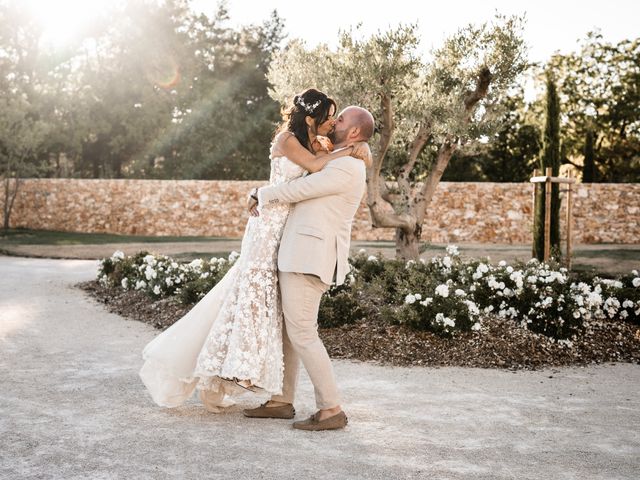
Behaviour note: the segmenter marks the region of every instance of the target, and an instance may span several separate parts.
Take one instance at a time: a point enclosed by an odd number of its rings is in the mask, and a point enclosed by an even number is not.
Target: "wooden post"
[[[534,183],[533,193],[532,200],[532,218],[533,220],[532,231],[534,231],[534,240],[532,243],[532,249],[531,258],[535,257],[535,233],[536,211],[536,198],[539,193],[540,189],[538,183]],[[534,169],[534,178],[542,175],[541,169]]]
[[[545,173],[546,177],[545,186],[545,212],[544,235],[544,253],[543,258],[544,262],[548,262],[550,257],[550,233],[551,211],[551,187],[552,167],[547,167]]]
[[[566,222],[566,264],[567,270],[571,268],[572,241],[571,239],[572,233],[572,183],[569,181],[567,191],[567,199]],[[571,179],[571,172],[568,173],[568,178]]]

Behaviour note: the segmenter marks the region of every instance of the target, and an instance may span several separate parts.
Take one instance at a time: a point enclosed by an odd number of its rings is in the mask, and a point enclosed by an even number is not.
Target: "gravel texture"
[[[334,432],[302,432],[291,429],[290,421],[248,419],[241,416],[241,408],[255,405],[265,398],[248,394],[236,399],[238,404],[222,414],[208,414],[195,399],[176,409],[160,409],[152,403],[137,376],[142,347],[159,332],[150,325],[115,315],[74,285],[94,278],[97,262],[0,257],[0,478],[5,479],[308,479],[340,480],[357,479],[608,479],[637,479],[640,471],[640,399],[637,388],[640,381],[640,366],[629,363],[509,371],[505,369],[398,367],[336,359],[336,373],[350,423],[346,430]],[[312,386],[303,374],[296,403],[299,419],[314,412]]]

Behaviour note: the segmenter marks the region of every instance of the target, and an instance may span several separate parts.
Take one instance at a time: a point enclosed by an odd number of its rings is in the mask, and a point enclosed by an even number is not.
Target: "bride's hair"
[[[290,107],[283,110],[283,124],[278,128],[277,133],[284,131],[288,131],[294,134],[300,143],[306,148],[311,151],[306,121],[305,120],[306,116],[310,116],[314,121],[314,129],[327,120],[332,109],[336,112],[337,108],[335,101],[322,92],[311,88],[295,96]]]

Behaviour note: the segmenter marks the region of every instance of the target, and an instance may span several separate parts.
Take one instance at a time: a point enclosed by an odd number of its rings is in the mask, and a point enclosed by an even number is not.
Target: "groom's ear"
[[[350,137],[353,139],[358,138],[360,137],[361,129],[360,127],[352,127],[351,131],[350,132]]]

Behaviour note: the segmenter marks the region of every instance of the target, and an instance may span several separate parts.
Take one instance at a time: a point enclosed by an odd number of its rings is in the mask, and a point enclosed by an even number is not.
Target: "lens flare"
[[[161,61],[154,62],[153,66],[149,68],[148,75],[149,81],[158,86],[167,90],[175,88],[180,83],[181,79],[180,68],[176,61],[172,58],[166,58]]]

